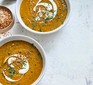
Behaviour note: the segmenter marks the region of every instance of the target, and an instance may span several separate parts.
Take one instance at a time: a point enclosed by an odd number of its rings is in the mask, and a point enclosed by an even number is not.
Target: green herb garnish
[[[32,26],[34,27],[38,25],[33,21],[32,20]]]
[[[22,63],[25,67],[27,62],[23,60]]]
[[[14,74],[16,74],[16,70],[14,68],[10,67],[9,70],[9,77],[12,78],[13,78]]]
[[[12,54],[10,53],[12,52],[8,52],[8,55]]]
[[[51,19],[53,19],[53,14],[52,16],[48,16],[45,20],[45,22],[47,22]]]

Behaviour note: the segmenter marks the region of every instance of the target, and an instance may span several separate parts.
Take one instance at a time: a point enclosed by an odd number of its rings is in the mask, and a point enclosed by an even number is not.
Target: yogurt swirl
[[[33,10],[36,11],[36,8],[37,6],[44,6],[46,8],[46,10],[42,10],[39,8],[38,12],[37,13],[36,21],[40,21],[43,16],[43,13],[45,14],[45,18],[44,19],[48,21],[50,21],[53,20],[57,14],[57,6],[56,3],[54,2],[54,0],[49,0],[51,2],[51,4],[45,2],[41,2],[42,0],[39,0]],[[51,5],[52,4],[52,5]],[[42,22],[42,21],[41,22]]]
[[[21,54],[15,54],[10,56],[5,59],[4,63],[7,63],[9,67],[9,69],[8,70],[9,70],[9,73],[14,73],[14,72],[17,72],[17,74],[19,75],[19,77],[17,77],[17,79],[12,79],[11,77],[7,75],[8,71],[7,71],[7,68],[4,68],[3,72],[2,72],[6,80],[10,81],[10,82],[16,82],[19,81],[23,76],[29,70],[29,64],[28,61],[24,55],[21,55]],[[18,69],[15,69],[17,67]],[[15,75],[15,78],[16,78],[16,75]],[[18,71],[18,72],[17,72]]]

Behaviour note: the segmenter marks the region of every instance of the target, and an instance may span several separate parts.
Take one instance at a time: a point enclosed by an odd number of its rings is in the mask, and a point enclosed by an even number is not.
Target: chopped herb
[[[27,62],[23,60],[22,62],[25,67]]]
[[[52,18],[49,17],[48,16],[45,20],[45,22],[47,22]]]
[[[13,77],[16,72],[16,70],[14,68],[10,67],[9,70],[9,74],[10,78],[14,78]]]
[[[11,74],[13,73],[9,74],[10,78],[13,78],[13,74]]]
[[[58,19],[60,19],[60,15],[56,14],[58,15],[56,15]]]
[[[12,52],[8,52],[8,55],[12,54],[10,53]]]
[[[38,25],[33,21],[32,20],[32,26],[34,27]]]
[[[53,10],[50,10],[50,12],[53,12]]]
[[[46,17],[45,22],[47,22],[51,19],[49,18],[47,18]]]
[[[27,59],[30,59],[30,56],[28,56]]]
[[[62,23],[63,25],[64,21],[62,21]]]
[[[47,11],[45,10],[43,12],[45,15]]]
[[[53,14],[52,16],[48,16],[45,20],[45,22],[47,22],[51,19],[53,18]]]

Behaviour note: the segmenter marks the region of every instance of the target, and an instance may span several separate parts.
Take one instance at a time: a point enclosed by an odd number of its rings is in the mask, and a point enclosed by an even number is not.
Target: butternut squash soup
[[[43,63],[41,54],[40,53],[34,45],[24,41],[19,40],[17,41],[16,39],[15,41],[11,41],[7,43],[0,47],[0,85],[31,85],[39,76],[41,72],[43,67]]]
[[[56,29],[63,24],[66,18],[68,10],[67,8],[67,4],[66,4],[65,0],[23,0],[20,7],[20,14],[22,19],[26,26],[27,25],[30,29],[40,32],[48,32]]]

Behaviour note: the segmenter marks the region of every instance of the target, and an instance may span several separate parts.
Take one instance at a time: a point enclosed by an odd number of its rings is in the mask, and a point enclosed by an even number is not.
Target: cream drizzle
[[[48,3],[41,2],[42,0],[39,0],[33,10],[36,11],[36,8],[37,6],[44,6],[47,9],[47,11],[46,10],[42,10],[39,8],[39,9],[37,13],[38,13],[38,16],[36,17],[36,21],[40,21],[41,16],[42,17],[42,13],[45,13],[45,18],[44,19],[46,20],[47,18],[50,18],[49,21],[53,20],[55,17],[57,13],[57,6],[56,3],[54,2],[54,0],[49,0],[52,3],[52,5]],[[54,12],[51,12],[51,10],[53,10],[54,9]],[[53,5],[53,7],[52,6]],[[41,3],[40,2],[41,2]]]
[[[0,83],[0,85],[4,85],[2,84]]]
[[[3,70],[3,74],[6,79],[7,80],[11,82],[16,82],[18,81],[22,78],[23,74],[18,80],[14,80],[10,78],[7,76],[6,75],[4,71]]]
[[[25,61],[22,67],[18,72],[20,72],[18,73],[23,75],[17,80],[14,80],[9,77],[5,74],[5,70],[7,69],[2,70],[4,71],[2,72],[6,80],[10,81],[11,82],[16,82],[20,80],[23,76],[29,69],[29,65],[28,61],[24,55],[17,54],[13,54],[15,55],[12,55],[6,58],[4,62],[4,63],[8,62],[8,65],[13,68],[14,68],[14,65],[12,65],[13,61],[16,61],[17,58],[20,58],[23,60],[25,60]],[[20,57],[20,56],[21,56],[22,57]],[[21,61],[20,60],[20,62],[21,62]]]

